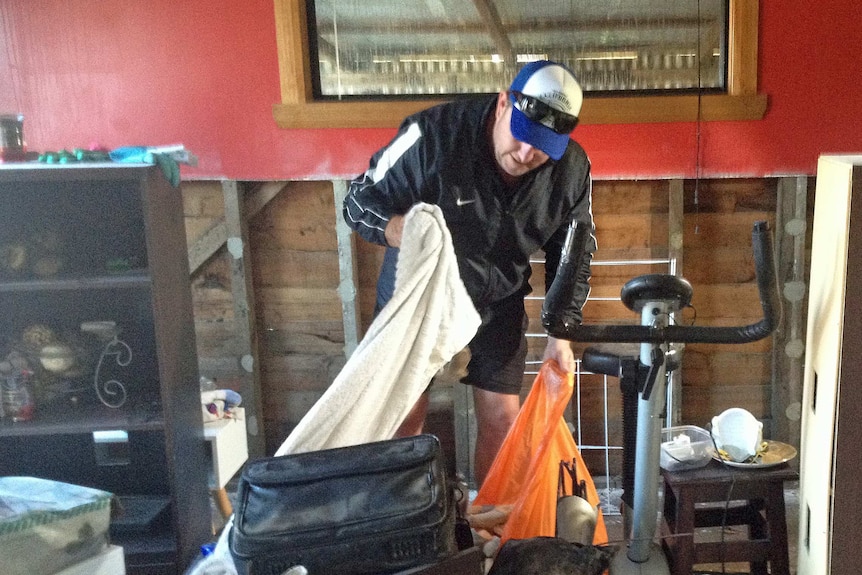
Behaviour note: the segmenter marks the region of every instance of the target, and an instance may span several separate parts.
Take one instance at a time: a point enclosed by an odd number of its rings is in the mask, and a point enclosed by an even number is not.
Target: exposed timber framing
[[[669,180],[668,199],[668,247],[669,273],[676,276],[683,277],[684,229],[684,182],[680,179]],[[682,416],[682,369],[677,369],[670,373],[668,381],[668,398],[667,421],[668,425],[676,425],[680,423]],[[674,312],[673,317],[679,315]]]
[[[795,445],[800,445],[805,346],[807,310],[805,304],[807,298],[806,269],[807,204],[808,180],[806,176],[781,178],[778,182],[776,214],[774,237],[776,260],[779,264],[777,278],[783,302],[783,312],[781,322],[773,337],[772,376],[772,422],[771,437]]]
[[[201,266],[209,260],[228,240],[228,226],[224,219],[220,219],[189,246],[188,251],[190,273],[193,277]],[[243,212],[247,218],[252,218],[259,212],[289,184],[285,182],[268,182],[259,186],[252,192],[247,191],[242,194]]]
[[[334,180],[332,183],[335,202],[335,213],[339,268],[339,286],[338,291],[342,306],[344,329],[344,346],[345,356],[349,358],[357,346],[360,339],[360,315],[358,301],[358,276],[355,249],[355,237],[348,225],[344,221],[341,212],[341,207],[346,196],[348,185],[345,180]]]
[[[225,223],[227,235],[227,246],[230,260],[231,285],[233,296],[235,325],[238,347],[240,351],[237,359],[241,368],[240,391],[245,409],[249,457],[263,457],[265,450],[265,437],[263,427],[263,420],[259,355],[250,249],[248,237],[248,215],[245,210],[242,191],[237,181],[224,181],[222,185],[224,199]]]

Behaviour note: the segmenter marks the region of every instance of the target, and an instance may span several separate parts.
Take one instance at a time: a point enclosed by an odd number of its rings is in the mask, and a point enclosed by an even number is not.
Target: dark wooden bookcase
[[[0,474],[37,476],[102,489],[116,494],[127,512],[112,521],[111,541],[124,547],[127,573],[166,574],[182,573],[212,534],[207,481],[207,444],[203,438],[194,327],[181,193],[164,179],[159,169],[147,165],[95,164],[48,165],[29,163],[0,165],[0,256],[4,245],[22,245],[26,256],[39,257],[34,246],[47,243],[57,252],[54,270],[35,272],[30,262],[0,260],[0,354],[16,347],[28,326],[43,325],[60,334],[80,334],[83,322],[115,322],[120,340],[133,352],[125,367],[108,355],[99,378],[94,378],[94,369],[53,387],[49,400],[41,387],[33,419],[22,421],[0,418]],[[97,379],[115,379],[125,388],[125,399],[119,407],[106,406],[96,394]],[[96,438],[106,434],[113,439],[101,444]],[[88,357],[99,356],[100,341]]]

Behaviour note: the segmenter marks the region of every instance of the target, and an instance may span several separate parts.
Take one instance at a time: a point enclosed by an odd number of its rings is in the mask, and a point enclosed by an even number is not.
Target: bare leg
[[[397,430],[395,434],[395,438],[413,436],[422,434],[430,400],[428,391],[425,391],[420,397]]]
[[[501,394],[473,387],[474,406],[477,426],[477,437],[474,458],[474,475],[477,486],[481,486],[508,432],[518,415],[520,408],[520,397],[516,395]]]

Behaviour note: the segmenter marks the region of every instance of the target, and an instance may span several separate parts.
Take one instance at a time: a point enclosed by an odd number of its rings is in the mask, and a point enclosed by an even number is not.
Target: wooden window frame
[[[581,116],[580,124],[615,124],[688,121],[754,120],[763,118],[767,105],[767,95],[757,93],[757,75],[759,0],[729,0],[728,87],[726,94],[701,94],[600,97],[587,97]],[[410,100],[373,101],[316,101],[313,96],[305,0],[274,0],[281,92],[281,102],[273,105],[273,114],[278,127],[291,129],[320,128],[395,128],[408,115],[447,100],[426,98]]]

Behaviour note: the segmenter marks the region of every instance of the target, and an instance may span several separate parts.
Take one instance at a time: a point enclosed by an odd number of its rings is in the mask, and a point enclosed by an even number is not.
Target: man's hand
[[[559,364],[560,368],[572,374],[575,369],[575,361],[573,352],[569,341],[563,340],[549,336],[544,354],[543,360],[554,359]]]
[[[396,248],[400,248],[404,224],[404,216],[400,215],[393,215],[391,218],[386,227],[384,232],[386,241],[388,246]]]

